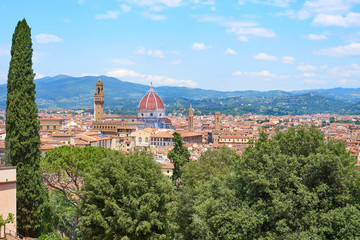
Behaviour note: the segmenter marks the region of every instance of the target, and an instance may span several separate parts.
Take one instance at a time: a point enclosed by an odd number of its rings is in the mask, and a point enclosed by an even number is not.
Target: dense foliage
[[[99,239],[103,240],[124,239],[167,239],[171,234],[171,217],[170,213],[173,194],[173,188],[167,178],[162,174],[160,165],[154,162],[152,155],[142,152],[136,152],[127,156],[110,155],[102,160],[84,179],[83,201],[81,208],[82,220],[81,229],[84,239]]]
[[[359,239],[360,215],[360,173],[354,165],[355,159],[346,151],[345,143],[325,140],[323,134],[313,127],[291,128],[283,132],[279,131],[270,138],[265,133],[261,133],[259,140],[245,149],[241,156],[234,151],[226,147],[210,150],[202,154],[198,162],[188,161],[187,149],[177,136],[178,146],[174,146],[176,159],[187,160],[180,167],[181,186],[176,191],[172,183],[162,174],[160,166],[154,162],[152,155],[142,152],[136,152],[126,156],[115,151],[88,147],[74,150],[87,152],[92,154],[82,156],[70,154],[72,148],[63,147],[50,153],[54,167],[52,174],[59,171],[71,171],[70,175],[76,173],[79,166],[85,167],[80,173],[83,184],[78,191],[78,198],[74,197],[80,207],[74,210],[70,202],[66,202],[63,194],[50,196],[54,204],[58,200],[54,211],[61,218],[77,214],[80,220],[78,239],[85,239]],[[83,156],[93,156],[93,160],[88,161]],[[65,170],[62,165],[73,167]]]
[[[176,132],[173,133],[174,139],[174,147],[167,155],[169,159],[173,164],[174,166],[172,178],[173,181],[178,187],[181,181],[182,168],[186,163],[190,162],[190,154],[188,150],[184,145],[184,143],[180,134]]]
[[[43,172],[43,177],[50,191],[52,191],[50,195],[50,203],[53,203],[53,210],[56,214],[58,218],[58,222],[56,228],[60,231],[68,235],[70,240],[75,238],[75,232],[79,219],[79,213],[78,208],[82,200],[82,193],[83,179],[86,173],[93,169],[97,162],[111,154],[114,155],[120,155],[120,153],[116,151],[99,147],[88,147],[84,148],[78,147],[62,146],[46,152],[46,156],[41,159],[40,167]]]
[[[6,154],[5,159],[10,160],[11,164],[17,167],[17,224],[18,230],[22,235],[35,237],[40,234],[43,210],[42,205],[46,199],[46,192],[44,187],[39,169],[40,149],[40,138],[38,132],[40,128],[39,122],[37,116],[37,106],[35,102],[35,92],[34,75],[32,65],[32,57],[33,53],[31,35],[31,31],[25,19],[18,22],[13,35],[11,51],[11,58],[8,76],[6,110]]]
[[[202,186],[203,190],[200,194],[196,189],[188,194],[188,199],[192,198],[193,206],[187,209],[188,215],[182,216],[181,221],[189,220],[188,231],[183,231],[185,239],[355,239],[360,237],[357,230],[360,226],[360,207],[359,203],[360,191],[360,174],[354,165],[354,160],[345,149],[345,143],[325,142],[322,134],[315,127],[308,128],[290,129],[284,132],[279,132],[270,139],[264,133],[256,143],[245,150],[242,156],[235,161],[233,172],[226,177],[220,176],[214,176]]]

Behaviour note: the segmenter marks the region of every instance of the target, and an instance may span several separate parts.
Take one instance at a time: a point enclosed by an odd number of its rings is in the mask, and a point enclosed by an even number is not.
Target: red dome
[[[152,84],[150,87],[150,91],[144,96],[140,102],[139,107],[139,109],[165,109],[164,106],[164,105],[161,99],[153,90]]]

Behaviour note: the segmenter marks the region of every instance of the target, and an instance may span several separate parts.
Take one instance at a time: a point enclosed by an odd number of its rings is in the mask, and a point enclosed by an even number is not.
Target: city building
[[[0,215],[5,219],[7,218],[9,213],[14,214],[14,223],[7,224],[5,229],[6,233],[16,237],[16,181],[16,167],[8,167],[2,166],[4,167],[0,167]],[[0,238],[4,237],[4,232],[2,228]]]

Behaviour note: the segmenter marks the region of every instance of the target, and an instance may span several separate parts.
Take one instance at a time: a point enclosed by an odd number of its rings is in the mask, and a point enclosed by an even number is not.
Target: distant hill
[[[282,114],[327,113],[360,113],[360,89],[350,88],[340,88],[296,91],[289,92],[277,90],[267,91],[225,91],[207,90],[198,88],[174,87],[163,86],[155,88],[156,93],[162,97],[167,108],[173,110],[185,108],[187,109],[190,103],[199,110],[206,112],[217,111],[240,114],[249,112],[275,115]],[[95,85],[99,78],[93,76],[77,77],[73,77],[65,75],[60,75],[53,77],[46,77],[36,80],[35,79],[37,103],[39,108],[89,108],[93,107],[93,95],[95,92]],[[104,83],[105,103],[105,107],[114,109],[118,108],[127,113],[136,112],[137,107],[141,98],[148,90],[150,86],[123,81],[112,77],[102,76],[101,79]],[[0,108],[5,108],[6,96],[6,84],[0,86]]]

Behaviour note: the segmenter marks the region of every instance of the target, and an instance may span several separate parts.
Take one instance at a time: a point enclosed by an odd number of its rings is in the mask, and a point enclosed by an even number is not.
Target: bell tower
[[[188,129],[191,133],[192,132],[194,131],[193,122],[194,119],[192,106],[190,103],[190,107],[188,117]]]
[[[94,117],[96,122],[101,122],[103,119],[103,112],[104,98],[103,87],[103,83],[99,76],[99,80],[96,83],[96,91],[94,95]]]
[[[215,132],[220,132],[220,127],[221,119],[220,112],[215,112]]]

